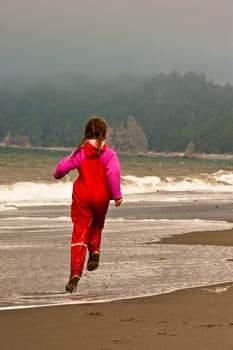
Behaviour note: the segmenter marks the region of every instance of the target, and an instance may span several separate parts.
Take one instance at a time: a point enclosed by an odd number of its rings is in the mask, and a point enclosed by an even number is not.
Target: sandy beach
[[[5,311],[0,311],[1,348],[5,350],[17,349],[22,350],[36,349],[62,350],[72,348],[87,350],[91,349],[100,350],[130,349],[135,350],[144,348],[150,350],[154,349],[195,350],[231,350],[233,346],[233,282],[222,285],[184,290],[159,296],[109,303],[51,307]]]
[[[71,348],[87,350],[106,350],[129,349],[135,350],[144,348],[148,350],[152,349],[167,350],[232,350],[233,346],[233,279],[227,283],[186,289],[150,297],[104,303],[44,307],[27,309],[1,310],[0,316],[1,349],[8,350],[16,349],[21,350],[37,349],[60,350]],[[218,239],[221,244],[232,245],[233,229],[224,231],[206,232],[200,234],[197,241],[193,240],[194,233],[179,236],[179,244],[217,244]],[[170,237],[165,243],[174,243],[178,237]]]

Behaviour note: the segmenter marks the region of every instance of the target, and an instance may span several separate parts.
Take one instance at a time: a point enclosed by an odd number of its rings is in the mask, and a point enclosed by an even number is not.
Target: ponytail
[[[101,148],[103,139],[102,134],[100,134],[97,140],[98,141],[97,144],[97,154],[99,155],[101,152]]]
[[[81,148],[82,146],[86,141],[86,137],[84,135],[80,142],[76,147],[71,156],[71,159],[73,159],[73,158],[76,154]]]

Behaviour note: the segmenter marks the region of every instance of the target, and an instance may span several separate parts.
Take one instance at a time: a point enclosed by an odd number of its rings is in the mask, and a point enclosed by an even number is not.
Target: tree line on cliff
[[[230,84],[218,85],[211,81],[207,81],[204,75],[195,73],[178,74],[176,71],[169,74],[163,74],[133,77],[124,77],[106,80],[90,78],[82,75],[73,75],[32,84],[14,87],[9,85],[0,87],[0,140],[10,133],[14,135],[27,135],[32,146],[64,146],[69,147],[79,142],[82,135],[84,122],[92,115],[99,115],[105,117],[111,127],[116,129],[128,122],[128,116],[133,115],[138,124],[142,127],[148,142],[148,149],[155,151],[183,151],[188,143],[192,142],[198,152],[233,153],[233,88]]]

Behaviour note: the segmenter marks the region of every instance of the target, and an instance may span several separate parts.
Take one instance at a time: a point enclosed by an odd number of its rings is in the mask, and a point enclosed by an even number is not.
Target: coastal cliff
[[[123,122],[118,123],[113,127],[109,126],[107,141],[108,145],[113,148],[117,151],[121,152],[134,153],[146,153],[148,150],[148,141],[143,129],[132,115],[127,118],[126,126]],[[15,134],[8,132],[1,142],[0,146],[11,147],[16,147],[31,148],[30,138],[26,135]]]
[[[107,142],[112,148],[119,152],[138,153],[146,153],[148,150],[148,141],[146,136],[142,127],[131,114],[127,119],[126,125],[122,122],[118,123],[113,127],[109,127]]]

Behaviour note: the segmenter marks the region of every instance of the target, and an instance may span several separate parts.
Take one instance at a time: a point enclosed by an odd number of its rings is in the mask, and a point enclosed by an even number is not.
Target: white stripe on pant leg
[[[74,243],[76,244],[71,244],[72,247],[77,246],[82,246],[87,247],[87,244],[83,243]]]

